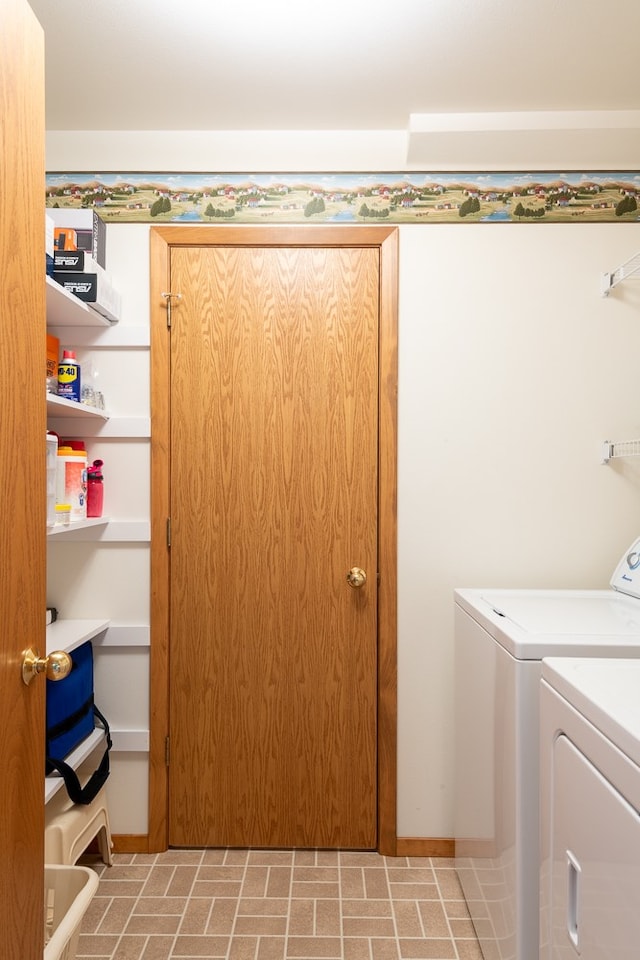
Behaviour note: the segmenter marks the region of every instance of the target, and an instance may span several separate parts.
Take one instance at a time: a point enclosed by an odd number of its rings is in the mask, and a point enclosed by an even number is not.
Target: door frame
[[[170,355],[168,325],[168,305],[179,310],[179,301],[165,297],[171,291],[169,285],[171,247],[230,246],[284,246],[373,247],[379,250],[380,303],[379,328],[378,509],[378,573],[377,763],[378,853],[395,857],[397,844],[397,506],[398,227],[330,226],[275,227],[157,226],[150,229],[151,416],[151,592],[149,826],[149,853],[168,849],[168,780],[167,749],[169,729],[169,626],[170,552],[166,541],[170,503]]]

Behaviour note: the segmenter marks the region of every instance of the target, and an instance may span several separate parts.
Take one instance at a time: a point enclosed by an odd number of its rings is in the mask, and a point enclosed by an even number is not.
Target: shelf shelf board
[[[101,422],[109,420],[109,414],[104,411],[94,407],[53,394],[47,393],[46,397],[47,401],[47,417],[70,418],[81,418],[91,420],[97,420]]]
[[[94,730],[64,761],[76,770],[94,751],[105,739],[104,729],[97,727]],[[46,803],[62,788],[64,788],[64,781],[60,775],[56,772],[51,774],[45,778],[44,797]]]
[[[146,520],[113,520],[109,518],[94,518],[86,521],[81,521],[63,526],[48,528],[48,536],[56,539],[63,538],[68,535],[69,539],[79,542],[114,543],[150,543],[150,522]]]
[[[88,327],[56,325],[56,334],[62,342],[70,343],[77,347],[96,349],[132,348],[149,350],[150,344],[150,326],[144,326],[124,325],[120,322],[107,328],[94,326]]]
[[[98,518],[89,518],[85,520],[77,521],[62,525],[58,525],[47,528],[47,537],[53,537],[62,536],[93,527],[106,525],[110,522],[108,517],[102,517]]]
[[[70,652],[86,641],[94,639],[107,630],[110,623],[110,619],[68,619],[59,619],[48,625],[46,631],[46,649],[47,655],[53,651],[61,650]]]
[[[98,641],[100,648],[131,648],[143,650],[150,648],[150,626],[146,624],[117,622],[111,621],[108,628]]]
[[[84,419],[81,424],[82,438],[87,439],[113,440],[118,439],[136,439],[145,440],[150,438],[151,432],[150,417],[129,417],[111,416],[107,419]],[[62,437],[69,436],[79,428],[76,420],[66,416],[66,409],[53,416],[49,416],[48,422],[49,428],[55,431]]]
[[[111,321],[99,313],[88,304],[80,300],[74,295],[70,293],[48,276],[46,276],[46,303],[47,325],[51,327],[64,326],[85,326],[112,327],[115,321]]]
[[[115,729],[112,726],[111,733],[114,753],[129,752],[148,753],[150,736],[149,730]]]

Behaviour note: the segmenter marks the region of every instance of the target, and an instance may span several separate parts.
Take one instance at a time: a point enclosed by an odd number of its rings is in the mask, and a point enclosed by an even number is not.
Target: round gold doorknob
[[[347,581],[352,588],[361,588],[366,583],[367,577],[366,573],[362,568],[354,567],[347,573]]]
[[[24,683],[28,685],[36,676],[42,673],[46,674],[47,679],[55,681],[63,679],[70,673],[72,666],[72,660],[68,653],[61,651],[54,651],[46,657],[41,657],[30,648],[23,653],[22,676]]]

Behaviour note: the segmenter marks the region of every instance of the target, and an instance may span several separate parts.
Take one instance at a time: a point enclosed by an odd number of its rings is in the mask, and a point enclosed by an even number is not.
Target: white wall
[[[399,837],[452,836],[453,742],[453,588],[457,586],[604,586],[623,549],[640,531],[640,461],[599,464],[602,440],[640,437],[640,408],[636,387],[640,362],[640,284],[629,281],[606,299],[600,296],[600,276],[640,250],[640,224],[496,224],[402,226],[400,230],[399,549]],[[312,171],[404,169],[405,142],[401,135],[365,136],[269,134],[242,135],[83,133],[51,132],[48,139],[48,170]],[[108,242],[110,264],[138,322],[148,323],[148,227],[109,225]],[[146,795],[138,790],[119,806],[113,829],[118,833],[142,832]],[[126,791],[129,774],[123,762],[116,783]]]
[[[605,467],[599,462],[601,440],[640,436],[640,408],[634,396],[640,350],[640,289],[631,284],[606,300],[599,296],[600,274],[628,258],[640,245],[638,225],[478,225],[474,226],[414,227],[401,230],[399,441],[399,835],[451,836],[453,587],[461,586],[545,586],[604,587],[622,550],[640,533],[640,467],[634,460]]]

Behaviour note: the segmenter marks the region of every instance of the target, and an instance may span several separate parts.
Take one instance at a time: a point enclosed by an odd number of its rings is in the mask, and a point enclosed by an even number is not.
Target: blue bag
[[[66,678],[56,681],[47,681],[46,698],[46,775],[54,770],[58,771],[64,779],[68,794],[74,803],[86,805],[91,802],[105,783],[109,773],[109,751],[112,745],[108,723],[94,703],[93,660],[93,650],[91,641],[87,641],[71,653],[72,669]],[[83,788],[74,769],[65,762],[65,758],[94,731],[96,718],[105,731],[106,747],[100,765]]]

